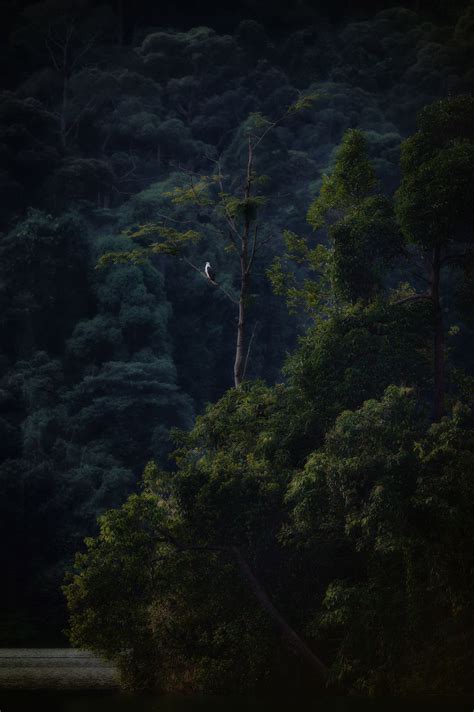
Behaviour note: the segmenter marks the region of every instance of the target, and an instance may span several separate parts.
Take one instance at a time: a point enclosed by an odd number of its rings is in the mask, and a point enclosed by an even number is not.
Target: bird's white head
[[[206,269],[211,267],[210,262],[206,262],[205,269]]]

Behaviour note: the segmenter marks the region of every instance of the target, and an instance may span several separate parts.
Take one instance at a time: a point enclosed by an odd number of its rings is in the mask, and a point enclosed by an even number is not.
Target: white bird
[[[205,271],[204,269],[207,278],[208,278],[211,283],[216,284],[215,279],[215,272],[213,268],[211,266],[209,262],[206,262],[205,267]]]

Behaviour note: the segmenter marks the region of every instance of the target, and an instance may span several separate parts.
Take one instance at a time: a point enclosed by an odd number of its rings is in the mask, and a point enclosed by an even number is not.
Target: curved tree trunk
[[[439,421],[443,416],[445,412],[445,392],[446,388],[445,365],[445,350],[444,327],[440,295],[441,258],[440,251],[440,247],[436,246],[433,251],[431,289],[431,297],[433,306],[434,328],[434,420]]]
[[[325,681],[327,677],[327,669],[323,662],[319,659],[309,647],[289,624],[273,604],[265,590],[258,580],[238,548],[234,547],[233,549],[241,574],[250,586],[255,595],[262,607],[270,617],[288,645],[292,649],[311,667],[321,681]]]

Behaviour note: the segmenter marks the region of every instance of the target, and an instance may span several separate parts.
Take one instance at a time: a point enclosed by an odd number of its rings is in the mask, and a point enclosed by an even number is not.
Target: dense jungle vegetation
[[[221,692],[332,687],[367,694],[472,693],[474,562],[474,311],[474,98],[474,3],[459,2],[352,8],[336,2],[332,11],[297,3],[286,24],[272,20],[269,3],[252,3],[198,27],[174,15],[168,23],[136,3],[49,0],[4,5],[2,63],[6,68],[0,103],[0,322],[0,519],[2,526],[1,645],[57,643],[67,623],[66,594],[71,643],[96,650],[119,663],[125,685],[173,691]],[[203,276],[206,260],[216,269],[215,285]]]

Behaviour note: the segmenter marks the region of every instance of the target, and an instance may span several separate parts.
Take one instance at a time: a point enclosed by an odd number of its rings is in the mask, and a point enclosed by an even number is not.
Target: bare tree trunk
[[[433,306],[434,324],[434,420],[438,421],[443,417],[445,410],[444,400],[445,400],[446,381],[445,376],[445,345],[443,317],[440,296],[440,287],[441,265],[440,247],[436,246],[433,251],[432,266],[431,289],[431,297]]]
[[[250,586],[256,597],[263,608],[271,618],[287,643],[313,670],[317,675],[319,679],[324,680],[327,678],[327,669],[323,662],[319,659],[309,647],[289,624],[276,608],[246,561],[238,548],[234,547],[233,549],[241,574]]]
[[[241,285],[239,299],[239,307],[236,348],[234,367],[234,383],[235,387],[239,386],[243,378],[244,365],[245,359],[246,329],[246,299],[248,288],[248,276],[246,272],[246,261],[245,256],[241,256]]]
[[[122,47],[124,43],[124,9],[123,0],[117,0],[117,42],[120,47]]]
[[[61,145],[64,150],[67,146],[67,129],[66,118],[67,114],[68,102],[68,77],[65,69],[64,71],[62,93],[62,102],[60,116],[60,133]]]
[[[245,361],[246,325],[246,304],[248,291],[250,284],[249,243],[251,224],[251,220],[249,200],[251,195],[252,185],[252,175],[253,153],[251,141],[249,138],[248,147],[248,156],[246,180],[244,194],[245,207],[244,224],[241,240],[240,267],[240,282],[239,309],[236,346],[234,366],[234,384],[237,388],[242,381]]]

